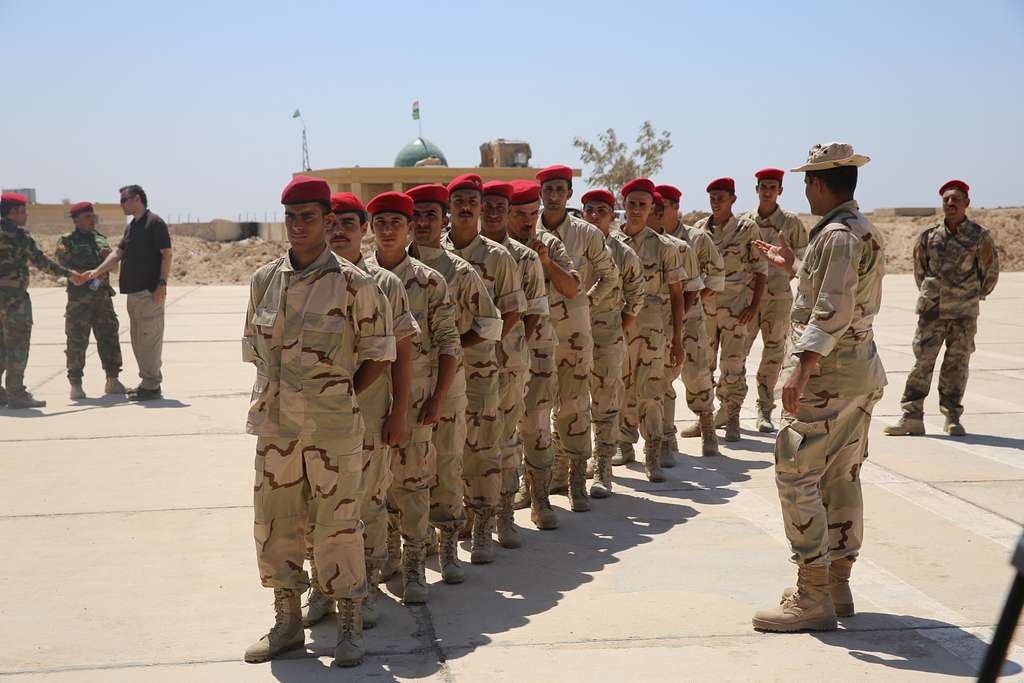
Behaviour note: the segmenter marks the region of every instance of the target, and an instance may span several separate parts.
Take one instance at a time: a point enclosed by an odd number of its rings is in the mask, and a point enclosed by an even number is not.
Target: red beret
[[[725,177],[714,180],[707,186],[706,191],[710,192],[718,190],[723,190],[735,193],[735,182],[733,178]]]
[[[510,197],[510,203],[514,205],[521,204],[527,204],[539,201],[540,197],[540,184],[529,180],[516,180],[512,182],[512,193]]]
[[[27,205],[28,201],[28,197],[15,192],[3,192],[0,196],[0,200],[6,203],[15,204]]]
[[[942,185],[939,191],[941,197],[948,189],[958,189],[966,195],[969,195],[969,185],[965,182],[961,180],[951,180]]]
[[[415,203],[436,203],[446,207],[449,202],[449,190],[443,185],[435,183],[431,184],[420,185],[410,189],[407,193]]]
[[[331,197],[330,185],[324,180],[320,178],[304,176],[299,175],[293,178],[282,191],[281,198],[281,204],[294,204],[316,202],[330,203]]]
[[[777,168],[765,168],[755,172],[755,177],[758,181],[767,179],[770,180],[775,180],[781,184],[784,176],[784,170]]]
[[[565,180],[571,183],[573,175],[571,167],[561,165],[553,165],[540,170],[536,175],[537,181],[542,184],[548,181],[560,179]]]
[[[73,217],[77,214],[81,212],[90,211],[94,210],[94,206],[92,202],[84,201],[73,204],[69,209],[69,214]]]
[[[486,195],[494,195],[502,197],[509,200],[513,192],[513,186],[511,183],[503,181],[491,181],[486,183],[482,186],[483,194]]]
[[[392,191],[379,194],[372,199],[367,206],[368,212],[373,215],[384,213],[399,213],[411,218],[413,211],[414,200],[406,193]]]
[[[472,173],[468,173],[456,177],[448,184],[447,189],[449,194],[458,190],[473,190],[482,191],[483,183],[482,179],[478,174]]]
[[[331,210],[336,213],[355,212],[365,212],[366,210],[364,205],[360,198],[351,192],[339,192],[331,195]]]
[[[653,182],[646,178],[637,178],[627,183],[623,187],[620,193],[624,198],[629,194],[637,191],[650,193],[653,196],[655,192],[655,187]]]
[[[664,203],[664,198],[659,192],[655,191],[652,195],[655,205],[662,207],[664,207],[665,201]]]
[[[609,191],[601,189],[597,189],[589,191],[582,196],[581,202],[585,205],[591,202],[603,202],[614,208],[615,204],[615,199],[613,194]]]
[[[655,187],[655,191],[659,193],[664,198],[670,200],[675,203],[678,203],[682,195],[682,193],[677,187],[666,184],[662,184]]]

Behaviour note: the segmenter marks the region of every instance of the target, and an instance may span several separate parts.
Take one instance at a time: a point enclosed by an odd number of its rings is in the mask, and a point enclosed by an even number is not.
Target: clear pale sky
[[[938,185],[954,176],[970,182],[974,206],[1024,205],[1020,168],[1024,155],[1024,4],[1021,0],[827,3],[819,2],[549,2],[483,3],[397,2],[91,2],[0,1],[4,82],[0,134],[0,186],[37,188],[39,201],[116,201],[118,186],[135,182],[147,188],[152,209],[170,219],[279,215],[279,191],[301,164],[300,127],[290,114],[300,107],[308,126],[312,167],[390,166],[398,149],[417,135],[410,103],[421,100],[424,136],[441,146],[453,166],[477,166],[480,143],[498,137],[525,139],[533,146],[533,166],[581,163],[570,141],[577,135],[591,139],[610,126],[630,141],[645,118],[671,132],[675,144],[656,180],[681,186],[684,208],[706,208],[705,184],[715,176],[737,177],[740,209],[752,205],[752,173],[761,166],[796,166],[814,142],[843,139],[874,159],[862,172],[858,196],[863,207],[935,205]],[[802,184],[791,177],[782,203],[805,212]]]

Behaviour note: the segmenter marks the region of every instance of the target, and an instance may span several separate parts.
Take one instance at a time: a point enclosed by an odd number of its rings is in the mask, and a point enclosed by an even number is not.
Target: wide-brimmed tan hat
[[[790,170],[794,172],[802,172],[823,170],[847,166],[861,167],[870,161],[870,157],[855,153],[851,144],[836,142],[832,142],[825,144],[816,144],[810,149],[806,163]]]

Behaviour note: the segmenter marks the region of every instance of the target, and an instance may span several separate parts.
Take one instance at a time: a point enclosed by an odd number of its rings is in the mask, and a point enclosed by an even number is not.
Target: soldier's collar
[[[333,263],[337,263],[333,253],[328,245],[325,245],[324,249],[316,259],[306,267],[301,270],[296,270],[292,264],[291,257],[291,249],[287,252],[281,272],[294,272],[297,276],[301,277],[312,272],[324,269]]]
[[[429,247],[421,245],[416,245],[417,251],[419,258],[427,260],[433,260],[444,254],[445,250],[443,247]]]
[[[859,206],[855,199],[851,199],[838,205],[835,207],[819,220],[812,230],[812,232],[816,232],[821,228],[829,224],[835,216],[841,212],[848,211],[859,211]]]

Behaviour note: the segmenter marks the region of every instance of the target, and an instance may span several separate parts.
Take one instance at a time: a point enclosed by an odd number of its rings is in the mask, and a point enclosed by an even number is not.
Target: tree
[[[591,185],[608,189],[617,195],[623,186],[632,179],[640,177],[651,177],[661,170],[663,163],[663,157],[673,146],[670,132],[666,130],[660,131],[654,128],[650,121],[645,121],[637,135],[633,150],[619,140],[616,131],[610,128],[598,135],[598,140],[596,144],[578,137],[574,137],[573,144],[579,150],[582,163],[592,169],[587,181]]]

